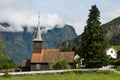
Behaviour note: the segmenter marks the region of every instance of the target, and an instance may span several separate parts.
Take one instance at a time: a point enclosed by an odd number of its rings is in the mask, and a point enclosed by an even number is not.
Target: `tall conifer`
[[[98,20],[100,20],[100,12],[96,6],[97,5],[93,5],[90,10],[90,12],[88,16],[89,17],[87,21],[87,24],[84,30],[84,32],[82,36],[81,47],[81,57],[84,58],[84,63],[85,67],[90,68],[95,68],[102,67],[102,66],[107,64],[108,57],[107,56],[105,50],[107,46],[105,45],[107,44],[105,40],[105,36],[102,28],[100,25],[102,23]]]

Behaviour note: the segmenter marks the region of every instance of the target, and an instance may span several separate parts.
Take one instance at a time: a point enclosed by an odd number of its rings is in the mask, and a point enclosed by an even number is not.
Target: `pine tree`
[[[87,24],[84,30],[84,33],[82,34],[81,49],[80,53],[81,52],[80,56],[83,58],[84,58],[84,63],[85,67],[90,68],[95,68],[102,67],[102,66],[107,64],[108,58],[106,54],[105,49],[107,46],[107,44],[105,40],[105,36],[102,28],[100,25],[102,23],[98,20],[100,20],[100,12],[96,6],[97,5],[93,5],[90,10],[90,12],[88,17],[89,17],[87,21]]]

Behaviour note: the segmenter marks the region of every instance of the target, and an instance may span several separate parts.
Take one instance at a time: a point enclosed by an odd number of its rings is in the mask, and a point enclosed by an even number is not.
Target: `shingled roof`
[[[60,52],[59,59],[60,60],[67,60],[68,63],[70,63],[74,62],[74,57],[75,53],[73,52]]]
[[[31,63],[47,63],[56,62],[60,60],[68,60],[66,61],[70,63],[74,61],[74,54],[76,53],[72,52],[60,52],[59,49],[42,49],[41,53],[33,53],[32,56]]]

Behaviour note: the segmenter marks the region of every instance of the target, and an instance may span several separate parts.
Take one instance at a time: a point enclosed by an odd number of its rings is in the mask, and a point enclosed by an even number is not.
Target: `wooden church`
[[[38,26],[36,36],[34,40],[33,41],[33,51],[32,56],[30,60],[23,60],[22,62],[22,66],[23,70],[28,71],[30,70],[31,71],[45,70],[49,70],[54,69],[50,67],[52,66],[49,66],[49,63],[52,63],[57,62],[61,60],[66,60],[68,63],[69,68],[71,69],[75,68],[74,60],[75,54],[75,52],[60,52],[60,50],[58,49],[44,49],[42,48],[43,42],[42,37],[41,39],[40,24],[40,16],[38,16]]]

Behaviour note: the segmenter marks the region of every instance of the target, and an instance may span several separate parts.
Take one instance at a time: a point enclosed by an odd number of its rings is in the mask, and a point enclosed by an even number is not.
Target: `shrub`
[[[115,65],[116,61],[115,59],[110,59],[109,62],[110,65]]]
[[[120,59],[117,59],[115,62],[115,66],[120,66]]]
[[[67,69],[68,68],[68,64],[66,60],[61,60],[55,63],[50,63],[50,66],[54,68],[52,69],[56,69],[54,70],[59,69]]]
[[[18,66],[17,65],[17,64],[14,63],[13,60],[5,59],[7,60],[0,60],[0,70],[13,68]]]

